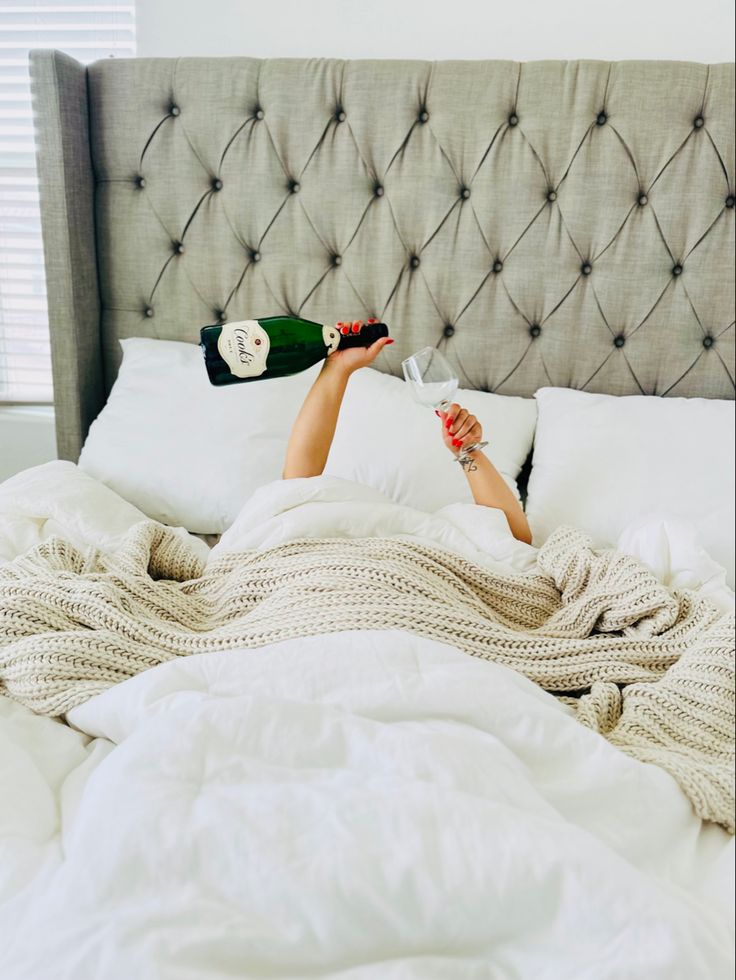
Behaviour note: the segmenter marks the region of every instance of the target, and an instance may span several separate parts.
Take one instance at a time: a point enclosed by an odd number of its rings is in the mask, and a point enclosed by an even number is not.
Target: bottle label
[[[258,377],[265,372],[270,345],[269,335],[255,319],[224,324],[217,341],[218,351],[233,375],[240,378]]]
[[[328,356],[338,349],[341,337],[339,330],[334,326],[329,326],[325,325],[322,329],[323,338],[325,345],[328,349]]]

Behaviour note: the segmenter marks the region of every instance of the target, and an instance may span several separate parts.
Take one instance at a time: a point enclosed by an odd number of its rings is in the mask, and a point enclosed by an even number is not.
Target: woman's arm
[[[513,536],[520,541],[531,544],[532,536],[525,514],[515,496],[503,478],[481,450],[469,454],[470,460],[463,468],[476,504],[497,508],[504,512]],[[457,456],[463,445],[470,445],[482,441],[482,428],[476,417],[470,414],[459,405],[453,404],[447,413],[439,413],[445,445]]]
[[[294,423],[287,448],[283,471],[283,479],[318,476],[322,473],[328,457],[336,427],[340,408],[348,381],[352,373],[361,367],[370,365],[384,347],[394,342],[389,338],[381,338],[367,348],[356,348],[335,352],[327,358],[319,375],[309,392]]]

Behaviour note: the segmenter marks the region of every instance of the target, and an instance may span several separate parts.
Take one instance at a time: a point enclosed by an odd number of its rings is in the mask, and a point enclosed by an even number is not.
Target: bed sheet
[[[409,634],[378,630],[291,641],[258,650],[205,654],[162,665],[111,689],[74,710],[65,726],[0,698],[0,975],[16,980],[123,978],[325,977],[435,980],[496,977],[684,978],[733,976],[733,837],[697,819],[673,778],[628,757],[576,722],[566,707],[514,672]],[[501,514],[460,504],[432,516],[397,507],[373,491],[325,478],[276,484],[255,495],[213,551],[264,548],[298,536],[398,534],[450,548],[492,567],[531,568],[535,550],[512,540]],[[56,462],[0,486],[0,556],[6,560],[55,532],[82,546],[111,548],[142,515],[70,464]],[[734,598],[688,531],[663,520],[631,530],[627,544],[670,581],[704,589],[725,608]]]

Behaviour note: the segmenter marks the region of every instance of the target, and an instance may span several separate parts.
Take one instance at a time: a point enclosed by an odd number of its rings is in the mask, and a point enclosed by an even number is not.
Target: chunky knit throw
[[[42,714],[60,715],[121,680],[178,656],[239,647],[258,647],[284,639],[357,629],[398,629],[436,640],[519,671],[572,706],[578,719],[635,758],[664,768],[679,782],[698,815],[734,831],[734,619],[689,593],[673,594],[634,558],[612,552],[595,553],[584,534],[563,527],[540,550],[536,570],[526,574],[490,573],[457,555],[397,538],[295,540],[268,550],[226,554],[202,563],[184,537],[151,521],[135,525],[117,552],[81,552],[62,540],[53,538],[0,569],[0,691]]]

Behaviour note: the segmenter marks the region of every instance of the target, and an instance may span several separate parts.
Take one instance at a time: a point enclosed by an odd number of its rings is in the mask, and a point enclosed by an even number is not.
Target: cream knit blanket
[[[698,815],[734,831],[734,620],[691,594],[673,594],[635,559],[613,552],[595,553],[582,533],[560,528],[541,550],[533,573],[505,575],[489,572],[456,555],[398,538],[296,540],[265,551],[225,554],[204,565],[184,538],[153,521],[136,524],[116,553],[81,552],[60,539],[51,539],[0,569],[0,691],[42,714],[60,715],[121,680],[178,656],[230,648],[257,647],[284,639],[355,629],[398,629],[443,642],[518,671],[573,706],[578,719],[635,758],[662,767],[677,779]]]

